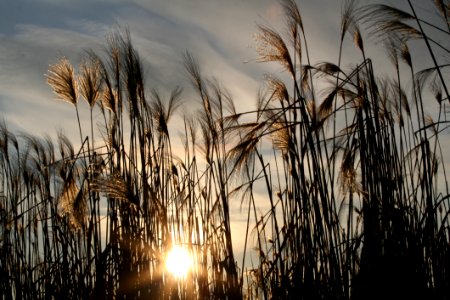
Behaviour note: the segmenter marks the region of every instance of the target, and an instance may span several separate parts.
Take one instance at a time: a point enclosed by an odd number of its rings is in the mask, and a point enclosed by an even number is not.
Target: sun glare
[[[178,245],[175,245],[167,255],[165,264],[166,268],[171,274],[177,278],[185,278],[191,269],[193,264],[192,257],[189,253],[186,248]]]

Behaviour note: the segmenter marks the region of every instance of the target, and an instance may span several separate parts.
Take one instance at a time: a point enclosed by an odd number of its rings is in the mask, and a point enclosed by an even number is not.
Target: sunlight
[[[189,272],[192,268],[193,264],[192,257],[188,251],[185,247],[179,245],[175,245],[167,255],[166,260],[165,267],[174,277],[179,278],[185,278]]]

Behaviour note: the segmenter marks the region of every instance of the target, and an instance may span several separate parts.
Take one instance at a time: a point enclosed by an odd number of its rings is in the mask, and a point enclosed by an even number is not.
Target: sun
[[[192,256],[189,254],[188,250],[184,247],[179,245],[175,245],[170,251],[167,255],[165,264],[166,270],[170,272],[173,276],[179,279],[186,278],[189,272],[192,268],[193,264]]]

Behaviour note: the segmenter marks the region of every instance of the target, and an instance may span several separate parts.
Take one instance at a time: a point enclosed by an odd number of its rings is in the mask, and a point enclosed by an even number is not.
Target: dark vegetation
[[[193,118],[184,117],[183,153],[172,150],[169,122],[181,104],[182,90],[176,87],[166,99],[156,89],[147,94],[141,62],[127,32],[114,33],[107,39],[107,53],[87,52],[77,71],[65,57],[51,65],[46,76],[49,84],[59,98],[74,106],[77,119],[79,100],[84,98],[91,107],[90,133],[79,124],[81,148],[75,148],[67,137],[60,134],[56,140],[9,132],[5,123],[0,125],[0,290],[3,299],[242,299],[409,299],[450,299],[449,193],[444,160],[449,95],[445,77],[449,47],[438,41],[450,38],[450,3],[443,0],[429,3],[441,19],[423,20],[413,5],[405,12],[390,6],[374,5],[358,8],[353,1],[347,1],[342,13],[341,34],[337,64],[326,62],[310,65],[306,34],[298,8],[293,0],[282,0],[288,35],[282,36],[269,27],[259,27],[258,46],[260,62],[277,62],[285,70],[283,79],[269,75],[254,111],[236,112],[232,98],[218,82],[204,77],[195,57],[189,53],[184,56],[185,68],[196,91],[201,108]],[[195,267],[184,281],[174,278],[164,270],[164,258],[173,243],[186,245],[194,257]],[[381,41],[393,66],[393,73],[377,77],[371,60],[366,55],[360,28],[369,28],[369,34]],[[246,241],[244,261],[237,261],[232,245],[230,205],[239,202],[248,221],[242,234]],[[355,58],[354,67],[344,70],[341,64],[342,48],[348,37],[352,38],[361,56]],[[414,62],[424,60],[411,54],[409,47],[423,47],[432,64],[425,70],[416,70]],[[262,203],[269,208],[266,212],[257,207]],[[94,120],[93,110],[102,117]],[[265,194],[255,193],[264,186]]]

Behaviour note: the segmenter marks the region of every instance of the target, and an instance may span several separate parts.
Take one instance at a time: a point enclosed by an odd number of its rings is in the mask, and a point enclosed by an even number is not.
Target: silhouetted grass
[[[446,139],[448,94],[445,75],[446,61],[437,61],[439,51],[448,52],[448,47],[436,41],[429,28],[446,35],[450,33],[447,1],[435,1],[443,24],[435,24],[421,19],[410,1],[410,13],[385,5],[358,7],[354,1],[347,1],[343,7],[337,64],[324,62],[313,65],[310,60],[306,31],[297,6],[293,0],[281,1],[288,29],[286,37],[267,26],[259,26],[259,62],[276,62],[286,71],[280,77],[268,75],[253,111],[237,112],[231,96],[219,82],[205,77],[194,55],[186,53],[184,59],[186,71],[198,98],[199,110],[194,116],[184,118],[183,152],[174,152],[169,121],[183,104],[182,88],[176,87],[167,96],[156,89],[146,92],[142,63],[127,31],[111,33],[104,54],[87,51],[79,67],[75,69],[65,57],[49,67],[47,81],[59,99],[74,104],[79,127],[81,147],[74,148],[69,138],[60,133],[56,140],[12,133],[4,122],[0,124],[0,280],[0,288],[3,299],[244,299],[326,299],[417,298],[448,299],[450,292],[449,195],[441,136]],[[379,77],[366,51],[361,28],[368,25],[370,34],[382,40],[394,69],[393,76]],[[183,244],[193,256],[195,266],[185,279],[176,279],[164,269],[164,259],[174,244]],[[236,261],[231,228],[231,199],[240,205],[247,224],[241,235],[245,240],[243,261]],[[411,39],[423,40],[430,56],[431,67],[417,72],[410,50]],[[342,68],[343,46],[350,34],[361,57],[353,59],[353,67]],[[78,108],[80,97],[90,105],[90,134],[83,134]],[[426,110],[434,105],[438,114],[431,117]],[[404,90],[410,81],[411,91]]]

